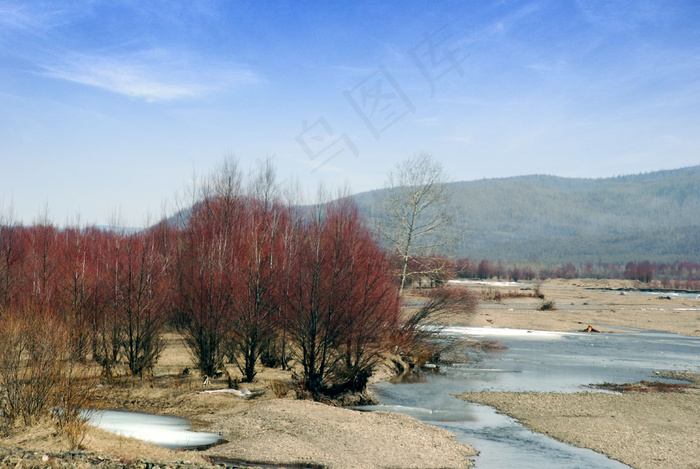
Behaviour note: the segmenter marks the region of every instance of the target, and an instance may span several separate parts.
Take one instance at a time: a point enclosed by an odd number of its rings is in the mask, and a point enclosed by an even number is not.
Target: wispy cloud
[[[264,81],[260,75],[247,66],[214,56],[203,50],[188,49],[166,42],[154,46],[152,38],[137,36],[117,35],[100,46],[65,35],[66,28],[82,19],[90,18],[91,2],[63,7],[49,2],[24,3],[11,0],[0,0],[0,57],[6,55],[30,65],[42,76],[97,88],[131,98],[151,102],[159,102],[200,97],[212,93],[256,85]],[[153,11],[140,11],[135,3],[130,11],[135,15],[155,16],[160,21],[167,21]]]
[[[43,75],[83,85],[90,86],[137,99],[142,99],[149,102],[165,101],[197,97],[213,92],[237,87],[254,85],[263,81],[259,75],[245,67],[221,63],[202,63],[198,60],[172,59],[173,54],[160,50],[152,50],[124,56],[104,57],[95,54],[71,53],[42,67]]]
[[[0,32],[8,33],[15,31],[24,31],[36,28],[43,18],[42,15],[38,15],[30,10],[28,6],[11,2],[0,2]]]
[[[632,29],[645,22],[658,22],[667,17],[672,9],[659,2],[648,0],[640,0],[633,2],[625,0],[577,0],[577,6],[587,21],[605,29],[615,31],[623,31]]]

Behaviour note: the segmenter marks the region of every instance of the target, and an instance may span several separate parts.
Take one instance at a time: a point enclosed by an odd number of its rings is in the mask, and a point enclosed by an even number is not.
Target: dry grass
[[[290,389],[289,385],[286,382],[278,380],[274,380],[270,382],[269,386],[278,398],[282,398],[286,396]]]
[[[217,394],[202,394],[202,378],[194,367],[189,353],[182,338],[177,332],[169,331],[164,335],[165,347],[161,360],[154,369],[153,375],[143,379],[132,377],[125,365],[114,366],[111,383],[103,382],[90,397],[90,402],[73,400],[75,407],[84,407],[127,410],[189,418],[194,430],[203,430],[209,425],[203,417],[216,412],[247,406],[249,402],[231,395]],[[87,451],[109,455],[126,460],[145,458],[167,461],[189,460],[202,463],[207,461],[196,452],[181,453],[130,438],[120,437],[93,427],[82,426],[80,421],[65,422],[59,431],[54,421],[46,416],[35,425],[12,428],[10,434],[0,439],[0,446],[21,447],[35,451],[68,450],[78,447]],[[264,392],[257,400],[277,398],[275,388],[279,391],[292,385],[291,371],[262,368],[255,383],[248,384],[250,390]],[[99,368],[76,370],[75,378],[87,381],[98,379],[100,375]],[[211,380],[206,389],[228,388],[228,378],[225,373],[221,378]],[[233,365],[227,365],[227,370],[234,379],[241,375]],[[186,376],[182,373],[185,368],[190,368]]]
[[[90,426],[83,441],[82,448],[86,451],[113,456],[127,461],[146,458],[163,461],[178,461],[187,460],[198,463],[207,463],[206,459],[197,452],[180,452],[161,447],[139,440],[116,435]],[[50,421],[46,420],[25,428],[9,437],[0,441],[3,446],[12,447],[20,447],[36,451],[70,450],[71,446],[68,439],[55,431]]]
[[[608,390],[616,392],[676,392],[690,388],[689,384],[670,383],[657,381],[651,382],[643,380],[636,383],[629,383],[621,384],[605,382],[594,386],[594,388]]]

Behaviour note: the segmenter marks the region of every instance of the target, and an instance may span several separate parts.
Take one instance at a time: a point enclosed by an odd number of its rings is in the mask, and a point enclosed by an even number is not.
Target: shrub
[[[79,447],[85,435],[90,414],[83,411],[88,408],[95,408],[96,376],[91,376],[86,368],[69,360],[71,353],[69,336],[63,324],[46,313],[40,314],[33,309],[5,311],[0,320],[0,407],[0,426],[7,433],[16,424],[31,425],[50,415],[54,417],[58,430],[67,436],[72,450]]]
[[[269,386],[278,398],[282,398],[286,396],[289,390],[289,386],[285,382],[278,380],[271,381]]]
[[[96,395],[98,380],[96,373],[92,373],[85,367],[72,363],[68,363],[58,384],[54,402],[55,408],[52,414],[58,430],[67,437],[71,450],[79,449],[86,435],[89,421],[95,411],[100,408],[101,404]]]
[[[65,353],[62,327],[59,322],[39,315],[32,311],[6,311],[0,321],[0,388],[0,400],[2,404],[2,415],[9,427],[15,423],[34,424],[39,418],[47,415],[52,405],[61,377],[61,360]]]
[[[551,310],[556,310],[555,302],[552,300],[546,300],[548,301],[543,301],[539,307],[538,310],[542,311]]]

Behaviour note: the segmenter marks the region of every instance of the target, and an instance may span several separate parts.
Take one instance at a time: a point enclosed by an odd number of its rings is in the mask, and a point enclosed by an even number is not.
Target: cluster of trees
[[[245,188],[236,167],[224,167],[208,186],[201,187],[193,211],[176,235],[174,276],[176,283],[173,305],[177,324],[183,332],[199,368],[207,375],[213,374],[227,359],[236,363],[247,381],[254,379],[256,363],[262,359],[286,365],[290,352],[302,366],[306,388],[314,394],[333,384],[361,389],[398,328],[399,296],[389,257],[366,226],[353,202],[346,198],[302,210],[297,204],[284,203],[277,193],[271,168],[267,167]]]
[[[304,384],[312,394],[336,386],[361,390],[383,352],[395,345],[399,331],[399,294],[392,262],[349,198],[305,208],[282,198],[276,187],[273,168],[265,164],[257,174],[245,181],[235,163],[228,163],[193,191],[192,209],[182,213],[176,224],[163,222],[137,233],[93,228],[56,228],[46,218],[27,228],[6,217],[0,224],[0,324],[32,316],[36,322],[64,324],[72,361],[96,361],[109,373],[116,363],[125,363],[132,374],[141,376],[155,365],[164,347],[161,337],[165,324],[174,323],[182,332],[196,364],[204,375],[212,376],[228,361],[237,365],[246,381],[252,381],[261,362],[284,366],[293,358],[302,365]]]
[[[77,361],[95,360],[107,368],[121,360],[128,364],[130,371],[136,375],[151,367],[162,349],[159,335],[168,315],[168,292],[171,280],[168,274],[170,258],[169,234],[164,224],[137,234],[91,228],[72,228],[58,229],[45,218],[32,226],[26,227],[7,221],[0,226],[0,320],[9,321],[18,318],[34,318],[39,323],[59,323],[70,333],[68,337],[71,358]]]

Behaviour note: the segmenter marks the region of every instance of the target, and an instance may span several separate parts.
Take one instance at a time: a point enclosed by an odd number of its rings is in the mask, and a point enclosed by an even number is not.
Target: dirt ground
[[[454,435],[443,429],[423,424],[409,416],[388,412],[358,412],[309,401],[292,399],[274,399],[254,404],[244,411],[237,409],[227,412],[221,412],[210,416],[210,429],[225,434],[229,443],[209,449],[206,453],[215,457],[227,457],[250,461],[305,465],[314,464],[330,468],[387,468],[391,467],[410,468],[466,468],[472,466],[469,457],[477,454],[470,447],[454,442]]]
[[[538,298],[522,297],[506,297],[509,293],[525,295],[534,293],[536,285],[526,286],[505,286],[467,285],[472,289],[488,297],[497,292],[502,296],[501,302],[489,301],[480,303],[476,316],[471,317],[450,316],[445,322],[456,325],[504,327],[539,330],[562,331],[582,330],[588,325],[593,325],[604,331],[627,332],[624,328],[665,331],[690,336],[700,336],[700,299],[679,297],[669,293],[645,295],[623,291],[635,287],[634,282],[625,280],[600,280],[584,279],[564,280],[558,279],[543,282],[538,288],[547,300],[554,301],[556,310],[539,311],[542,300]]]

